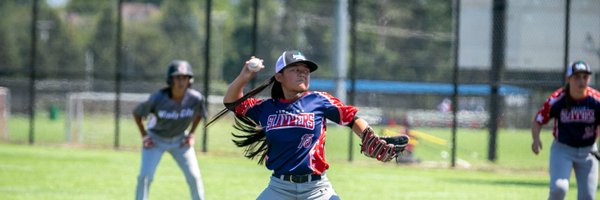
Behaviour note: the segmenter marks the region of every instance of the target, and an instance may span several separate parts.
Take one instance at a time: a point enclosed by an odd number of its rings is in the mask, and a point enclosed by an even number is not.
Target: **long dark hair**
[[[566,108],[570,113],[572,105],[573,97],[571,97],[570,90],[570,84],[568,83],[566,83],[563,89],[563,90],[565,94],[565,105]]]
[[[266,157],[266,152],[268,148],[268,144],[266,141],[266,134],[264,129],[255,121],[247,117],[235,115],[235,122],[233,127],[241,133],[232,133],[233,136],[239,140],[233,139],[234,144],[239,147],[244,147],[244,156],[250,159],[253,159],[259,156],[258,164],[263,164]],[[284,98],[282,87],[280,83],[275,80],[275,76],[272,76],[257,87],[253,89],[236,101],[231,103],[225,103],[225,108],[218,113],[209,121],[205,127],[209,126],[230,111],[232,111],[240,104],[247,99],[255,96],[271,85],[271,97],[274,99]]]

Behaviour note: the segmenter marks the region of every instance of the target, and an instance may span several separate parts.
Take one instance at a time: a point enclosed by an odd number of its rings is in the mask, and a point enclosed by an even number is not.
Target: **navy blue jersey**
[[[345,105],[336,98],[325,92],[306,92],[303,96],[294,101],[288,101],[280,99],[265,99],[261,100],[253,98],[248,99],[235,108],[236,115],[249,117],[260,124],[266,132],[266,141],[268,145],[266,160],[266,167],[278,174],[322,174],[329,166],[326,161],[324,155],[324,148],[326,132],[326,121],[327,119],[341,125],[348,125],[353,119],[358,109],[352,106]]]
[[[586,97],[577,100],[571,99],[570,102],[570,110],[567,106],[567,98],[570,98],[562,88],[554,92],[545,102],[536,115],[535,122],[542,124],[548,123],[551,118],[555,118],[554,123],[553,133],[555,140],[573,147],[582,147],[589,146],[594,144],[598,135],[597,127],[600,120],[594,116],[600,116],[600,95],[597,91],[590,87],[586,88]]]

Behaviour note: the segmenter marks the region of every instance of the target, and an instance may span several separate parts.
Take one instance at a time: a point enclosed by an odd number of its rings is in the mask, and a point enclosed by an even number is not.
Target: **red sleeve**
[[[249,109],[263,101],[263,100],[258,99],[254,98],[248,98],[237,106],[235,108],[235,114],[238,116],[246,116],[247,112]]]
[[[554,116],[552,116],[550,111],[553,105],[559,100],[564,97],[564,93],[562,88],[561,88],[552,93],[549,98],[545,101],[543,105],[539,110],[536,115],[534,121],[540,124],[545,124],[549,122],[549,120]]]
[[[325,92],[317,92],[325,98],[329,105],[326,104],[327,107],[326,110],[333,111],[325,113],[326,117],[331,120],[341,125],[347,125],[352,122],[358,111],[358,108],[354,107],[355,106],[346,105],[337,98]]]
[[[592,97],[598,102],[600,102],[600,92],[599,92],[595,89],[588,86],[586,90],[587,94],[588,95]]]

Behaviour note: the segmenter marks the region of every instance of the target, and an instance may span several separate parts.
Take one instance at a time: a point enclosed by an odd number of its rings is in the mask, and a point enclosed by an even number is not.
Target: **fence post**
[[[497,134],[500,106],[500,98],[503,98],[499,95],[498,91],[501,80],[501,76],[503,72],[505,53],[505,17],[507,1],[505,0],[494,0],[493,5],[493,15],[492,46],[491,58],[492,60],[491,64],[490,83],[490,107],[489,130],[488,160],[494,162],[496,159],[496,146]]]
[[[459,55],[459,41],[460,37],[459,32],[460,34],[460,0],[454,0],[453,5],[453,12],[454,16],[453,21],[454,34],[453,49],[453,57],[454,61],[453,65],[453,84],[452,109],[452,114],[453,118],[452,123],[452,135],[451,142],[452,140],[451,149],[451,167],[455,167],[456,163],[456,144],[457,122],[458,100],[458,85],[459,61],[458,63]]]
[[[35,113],[35,103],[36,93],[35,89],[36,75],[36,67],[37,37],[38,31],[37,33],[38,8],[39,0],[34,0],[32,8],[32,17],[30,35],[31,39],[30,54],[30,67],[29,65],[30,73],[29,96],[29,144],[33,144],[34,142]]]
[[[570,38],[569,40],[570,34],[570,12],[571,2],[570,0],[566,0],[565,11],[565,26],[564,31],[565,29],[564,48],[563,68],[563,73],[566,73],[567,67],[569,63],[569,44]],[[565,83],[567,78],[566,76],[563,76],[563,83]]]
[[[348,104],[353,105],[355,104],[355,99],[356,91],[355,87],[356,83],[356,55],[357,57],[356,50],[356,20],[357,16],[356,11],[356,4],[357,4],[356,0],[351,0],[349,8],[350,8],[349,14],[350,16],[350,55],[351,53],[350,62],[350,74],[351,84],[348,97]],[[348,156],[348,161],[353,161],[353,149],[354,141],[353,143],[354,135],[351,129],[349,133]]]
[[[206,5],[206,25],[205,32],[206,30],[205,48],[204,52],[205,62],[205,67],[204,90],[205,95],[206,93],[205,109],[209,108],[208,96],[209,94],[209,88],[210,56],[210,52],[211,46],[210,48],[211,28],[211,22],[212,0],[207,0]],[[202,142],[202,152],[207,152],[207,140],[208,130],[206,126],[208,119],[204,119],[204,124]]]
[[[121,8],[122,6],[123,0],[118,0],[117,21],[116,33],[115,56],[116,61],[115,74],[115,95],[116,93],[115,100],[115,127],[114,146],[115,150],[119,148],[120,126],[120,114],[121,110],[120,105],[121,99],[120,101],[121,95],[121,83],[122,61],[121,57],[122,51],[121,53],[122,39],[121,35],[122,27],[122,12]]]

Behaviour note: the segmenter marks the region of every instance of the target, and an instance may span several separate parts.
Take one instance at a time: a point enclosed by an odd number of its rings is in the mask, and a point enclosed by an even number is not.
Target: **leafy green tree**
[[[8,29],[11,36],[15,42],[18,56],[17,66],[10,66],[17,71],[12,75],[20,76],[29,76],[28,70],[30,57],[31,53],[30,51],[31,43],[32,39],[30,34],[31,28],[31,16],[32,18],[31,9],[32,4],[28,3],[24,3],[19,1],[15,2],[11,1],[1,1],[4,2],[13,2],[12,6],[6,7],[2,7],[9,9],[6,13],[10,15],[7,19],[9,20]]]
[[[284,5],[286,13],[281,21],[281,23],[284,27],[279,34],[278,40],[283,44],[282,48],[285,50],[292,49],[298,49],[309,55],[311,60],[318,61],[320,68],[316,75],[330,77],[334,77],[334,70],[332,66],[333,47],[335,27],[335,17],[336,1],[330,1],[326,2],[320,1],[286,1]],[[290,38],[296,38],[291,41]]]
[[[40,17],[37,26],[39,30],[38,41],[38,63],[37,61],[39,71],[38,75],[41,78],[56,78],[68,76],[81,76],[83,73],[83,54],[80,48],[76,46],[73,40],[72,32],[68,32],[63,22],[59,17],[55,10],[48,8],[45,4],[41,4],[40,9]]]
[[[412,2],[409,7],[411,15],[403,20],[407,27],[413,27],[415,30],[423,32],[428,37],[422,37],[410,40],[404,40],[403,44],[408,47],[415,47],[413,56],[406,58],[410,63],[411,68],[420,79],[431,81],[451,81],[450,76],[446,76],[451,73],[451,42],[450,38],[452,29],[452,23],[451,2],[443,1],[431,1],[427,2]],[[436,32],[448,37],[441,36],[435,37]]]
[[[18,55],[18,46],[15,41],[14,34],[14,29],[4,28],[0,28],[0,48],[0,67],[0,74],[14,75],[17,74],[20,67],[20,62]],[[0,27],[10,27],[12,18],[16,12],[12,12],[13,6],[11,1],[0,1]]]
[[[163,80],[166,70],[166,66],[171,58],[165,56],[165,47],[167,44],[160,30],[150,24],[147,24],[139,26],[134,26],[130,27],[124,41],[128,51],[124,51],[124,62],[126,66],[125,73],[127,77],[139,79],[158,79]],[[197,74],[197,70],[193,71]]]
[[[153,4],[157,6],[160,6],[164,0],[129,0],[126,2],[132,2],[147,3]]]
[[[240,67],[251,53],[252,32],[252,1],[241,1],[232,13],[232,19],[235,19],[232,32],[230,37],[231,45],[227,48],[223,67],[221,73],[226,82],[231,82],[239,73]]]
[[[164,55],[173,59],[179,59],[188,60],[195,69],[201,63],[202,47],[201,49],[203,43],[199,33],[199,22],[196,9],[198,7],[197,2],[189,0],[175,0],[173,1],[167,1],[163,3],[161,8],[163,12],[163,16],[160,25],[162,31],[168,41],[164,47]],[[201,70],[195,70],[196,74],[200,74]]]
[[[274,64],[278,56],[285,50],[298,49],[310,54],[311,58],[319,60],[321,66],[327,65],[331,38],[330,30],[329,26],[321,24],[311,24],[315,16],[329,12],[327,5],[323,6],[323,2],[319,1],[260,1],[258,16],[257,50],[256,55],[262,57],[265,61],[267,70],[272,70]],[[230,38],[232,42],[227,48],[222,73],[223,78],[228,82],[232,81],[239,73],[239,69],[252,53],[253,1],[240,1],[233,9],[231,18],[235,20]],[[319,70],[319,74],[324,74],[328,72],[327,67],[323,67]],[[270,76],[270,73],[262,73],[258,76]],[[259,81],[267,77],[258,77]],[[308,12],[316,12],[319,14],[311,14]]]
[[[446,75],[451,73],[451,42],[450,38],[452,27],[451,2],[441,0],[419,1],[402,0],[400,1],[366,1],[358,3],[357,14],[358,23],[357,28],[358,41],[357,56],[357,71],[360,77],[371,79],[401,80],[412,81],[449,81],[451,77]]]
[[[93,60],[94,71],[93,72],[95,78],[108,79],[112,79],[114,76],[114,71],[116,63],[115,58],[116,28],[117,24],[115,11],[111,8],[108,7],[103,10],[98,22],[94,33],[88,46],[88,53],[91,53]]]
[[[69,12],[77,13],[85,15],[94,15],[100,13],[102,13],[104,9],[109,8],[114,6],[112,5],[116,5],[118,0],[69,0],[66,9]]]

